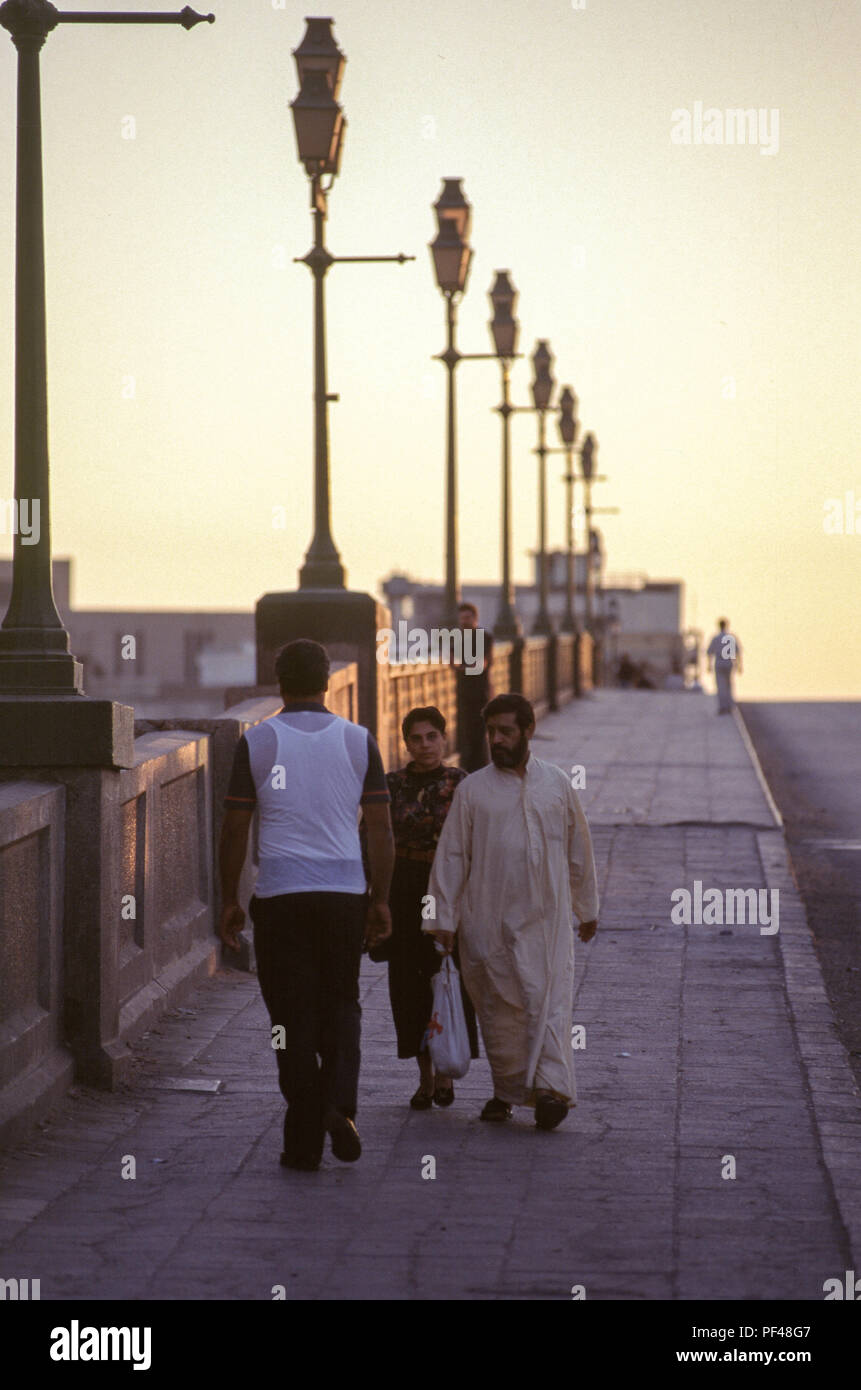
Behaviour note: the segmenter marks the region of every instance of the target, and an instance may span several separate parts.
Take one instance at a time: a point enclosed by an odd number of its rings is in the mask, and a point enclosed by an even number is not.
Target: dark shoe
[[[297,1132],[294,1113],[288,1108],[284,1115],[283,1132],[283,1150],[279,1159],[282,1166],[304,1171],[315,1171],[319,1168],[322,1157],[324,1136],[322,1129],[312,1136],[308,1135],[307,1128],[304,1133]]]
[[[479,1118],[483,1121],[501,1122],[510,1118],[512,1113],[510,1105],[494,1096],[493,1098],[486,1103]]]
[[[433,1102],[440,1107],[449,1107],[454,1101],[455,1097],[453,1084],[447,1087],[436,1086],[433,1095]]]
[[[436,1095],[428,1095],[419,1088],[410,1099],[410,1107],[416,1110],[426,1110],[431,1108]]]
[[[342,1162],[355,1162],[361,1155],[361,1144],[360,1137],[353,1121],[346,1116],[340,1115],[332,1122],[329,1130],[333,1155]]]
[[[296,1156],[290,1156],[285,1152],[282,1151],[280,1158],[280,1165],[294,1170],[309,1171],[318,1171],[320,1164],[319,1160],[311,1158]]]
[[[569,1109],[568,1104],[555,1096],[543,1095],[537,1099],[535,1107],[535,1125],[543,1130],[551,1130],[557,1127],[567,1116]]]

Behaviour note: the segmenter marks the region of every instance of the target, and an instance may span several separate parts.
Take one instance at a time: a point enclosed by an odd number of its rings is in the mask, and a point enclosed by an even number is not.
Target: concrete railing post
[[[546,663],[547,683],[547,697],[550,711],[558,710],[558,676],[559,636],[554,632],[549,635],[548,642]]]

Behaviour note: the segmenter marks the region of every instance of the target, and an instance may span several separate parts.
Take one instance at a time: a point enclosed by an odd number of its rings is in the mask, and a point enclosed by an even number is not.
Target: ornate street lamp
[[[585,557],[586,561],[585,582],[585,620],[587,631],[594,635],[594,605],[593,601],[594,587],[592,518],[593,512],[591,489],[595,480],[594,459],[597,443],[593,434],[589,432],[584,439],[581,450],[581,464],[584,487],[584,505],[586,536]]]
[[[494,635],[504,640],[515,640],[522,635],[522,628],[516,613],[511,568],[511,530],[510,415],[516,411],[510,400],[510,371],[512,361],[519,355],[516,351],[520,325],[514,314],[518,294],[511,281],[508,270],[499,270],[489,294],[493,311],[490,328],[497,356],[500,362],[502,379],[502,404],[497,408],[502,420],[502,580],[497,617],[494,626]]]
[[[471,208],[462,191],[460,178],[446,178],[440,195],[434,207],[439,231],[430,247],[437,284],[446,301],[447,346],[445,351],[437,356],[447,368],[447,411],[445,587],[445,622],[456,623],[460,594],[457,561],[456,393],[455,370],[464,356],[455,345],[457,319],[456,308],[465,291],[473,253],[468,241],[471,226]]]
[[[547,340],[539,340],[532,358],[534,377],[531,389],[539,426],[539,442],[536,450],[539,460],[539,606],[533,629],[534,633],[540,635],[552,635],[553,627],[548,608],[547,506],[546,493],[546,413],[550,405],[555,383],[551,370],[553,359]]]
[[[561,631],[577,634],[577,624],[574,606],[575,575],[574,570],[574,528],[573,519],[575,475],[573,469],[574,448],[579,428],[577,416],[577,399],[571,388],[566,385],[561,394],[559,400],[560,413],[558,427],[566,458],[566,469],[563,479],[566,484],[566,606]]]
[[[347,121],[337,100],[347,60],[331,34],[331,18],[308,18],[305,36],[293,54],[300,85],[299,93],[290,104],[294,122],[298,156],[309,177],[315,242],[306,256],[294,259],[308,265],[314,277],[314,400],[315,406],[314,533],[299,576],[299,589],[345,589],[346,574],[331,532],[330,476],[327,403],[338,398],[327,391],[324,278],[333,263],[386,262],[402,263],[416,258],[402,254],[391,256],[332,256],[323,243],[328,206],[327,198],[340,167]]]
[[[41,530],[35,543],[23,540],[18,527],[14,538],[12,595],[0,632],[0,697],[6,701],[0,754],[4,762],[20,762],[25,742],[29,762],[111,762],[125,766],[131,751],[131,709],[105,701],[88,701],[83,692],[82,667],[69,650],[69,636],[58,615],[52,588],[46,361],[46,324],[39,53],[49,33],[60,24],[179,24],[188,31],[200,22],[214,22],[214,15],[202,16],[188,7],[179,12],[140,13],[62,12],[47,0],[7,0],[0,8],[0,23],[10,34],[18,53],[18,108],[16,198],[15,393],[15,500],[19,515],[22,500],[39,501]],[[33,717],[32,701],[39,698],[79,697],[53,704],[51,718],[43,723]],[[85,700],[89,708],[86,738],[64,722],[66,712],[80,710]],[[38,749],[50,746],[52,754],[41,757]]]

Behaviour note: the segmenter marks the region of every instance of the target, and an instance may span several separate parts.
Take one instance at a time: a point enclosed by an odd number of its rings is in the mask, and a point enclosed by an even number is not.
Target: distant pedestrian
[[[719,621],[719,630],[712,639],[706,652],[710,665],[713,665],[717,690],[718,714],[730,713],[734,703],[732,684],[733,671],[737,670],[738,674],[742,675],[741,646],[737,639],[728,629],[728,620],[722,617]]]
[[[432,938],[421,930],[427,911],[428,880],[436,847],[457,787],[468,777],[466,771],[444,763],[446,721],[439,708],[428,706],[411,709],[402,721],[402,734],[411,759],[403,769],[387,773],[396,855],[389,902],[392,916],[392,933],[371,956],[388,960],[388,980],[399,1058],[417,1058],[420,1084],[409,1104],[415,1109],[449,1106],[455,1098],[452,1077],[435,1073],[428,1049],[427,1030],[433,1009],[433,979],[443,959]],[[475,1014],[465,990],[461,990],[473,1058],[479,1056]]]
[[[639,669],[631,660],[628,654],[624,652],[619,663],[617,675],[617,679],[620,687],[624,689],[630,688],[635,682],[639,673]]]
[[[468,641],[474,642],[473,655],[480,654],[482,660],[458,665],[457,675],[459,743],[461,748],[461,765],[469,774],[487,765],[489,761],[486,732],[482,710],[492,696],[490,674],[493,645],[492,634],[479,626],[479,614],[477,606],[469,601],[459,604],[458,615],[459,625],[464,634],[464,645]],[[470,638],[465,637],[469,631],[474,635]]]
[[[671,664],[671,670],[666,674],[663,684],[663,689],[669,691],[685,691],[685,680],[681,664],[678,658],[673,658]]]
[[[379,943],[392,929],[388,901],[394,851],[389,811],[390,798],[379,750],[369,731],[326,710],[324,703],[330,664],[324,647],[303,638],[288,644],[278,653],[275,668],[285,706],[277,715],[248,730],[238,743],[226,800],[220,850],[223,905],[220,936],[235,951],[245,916],[237,897],[252,814],[259,810],[259,874],[249,906],[260,987],[270,1016],[280,1088],[287,1103],[282,1164],[292,1169],[318,1169],[328,1131],[335,1157],[348,1162],[360,1158],[361,1144],[355,1124],[360,1053],[359,969],[364,942]],[[371,879],[369,898],[358,833],[359,805],[365,818]]]
[[[565,1117],[576,1096],[571,1043],[574,972],[574,914],[580,922],[580,940],[589,941],[597,928],[598,894],[589,825],[570,780],[561,767],[533,758],[528,747],[535,730],[534,710],[521,694],[501,694],[484,709],[493,763],[459,785],[439,842],[427,889],[435,902],[436,920],[423,925],[450,951],[457,933],[463,977],[477,1013],[495,1091],[480,1115],[483,1121],[505,1121],[514,1105],[534,1105],[537,1127],[553,1130]]]

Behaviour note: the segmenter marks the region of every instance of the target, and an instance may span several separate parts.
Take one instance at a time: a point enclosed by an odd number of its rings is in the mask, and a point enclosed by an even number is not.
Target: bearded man
[[[537,1127],[549,1130],[560,1124],[577,1098],[571,1044],[574,972],[574,914],[578,918],[580,940],[587,942],[595,935],[599,905],[593,852],[588,824],[576,792],[561,767],[535,758],[528,748],[536,727],[533,707],[521,694],[501,694],[483,708],[492,763],[459,783],[439,841],[428,885],[436,916],[424,925],[445,952],[452,951],[456,932],[463,978],[478,1017],[493,1078],[494,1094],[481,1112],[482,1121],[504,1121],[510,1117],[512,1104],[534,1106]]]

